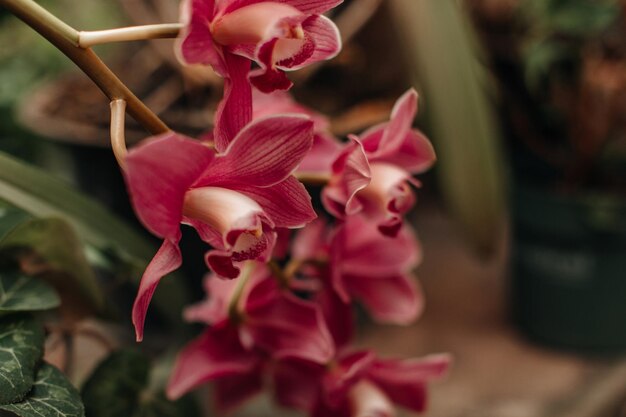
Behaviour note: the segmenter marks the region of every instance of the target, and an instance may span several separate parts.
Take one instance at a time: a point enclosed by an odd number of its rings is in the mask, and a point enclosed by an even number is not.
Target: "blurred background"
[[[295,82],[293,93],[300,102],[331,117],[333,132],[340,138],[388,119],[394,100],[413,84],[421,94],[418,125],[432,139],[439,158],[436,168],[424,176],[417,207],[412,217],[422,241],[425,258],[417,272],[426,294],[427,312],[416,325],[406,328],[363,326],[358,344],[374,346],[384,355],[409,356],[451,351],[456,362],[447,380],[433,386],[429,417],[626,417],[626,59],[626,2],[619,0],[348,0],[332,14],[346,43],[341,54],[332,61],[289,75]],[[114,157],[108,147],[109,101],[70,62],[29,28],[0,8],[0,192],[24,187],[11,163],[56,177],[106,205],[115,214],[136,225]],[[220,79],[205,68],[179,66],[173,53],[173,40],[96,47],[96,51],[141,99],[173,129],[195,136],[207,131],[222,91]],[[96,30],[119,26],[178,21],[177,0],[131,0],[107,1],[41,0],[41,4],[79,30]],[[201,298],[202,256],[195,256],[199,263],[185,262],[182,283],[188,300]],[[104,353],[83,346],[80,364],[72,368],[78,381]],[[118,297],[117,317],[127,317],[133,292],[124,285],[113,286],[110,295]],[[249,416],[278,415],[261,400],[240,413]],[[131,144],[148,135],[129,119],[127,137]],[[90,261],[106,271],[113,254],[92,254]],[[185,251],[200,252],[205,248],[190,234],[183,239]],[[166,328],[171,310],[154,319]]]

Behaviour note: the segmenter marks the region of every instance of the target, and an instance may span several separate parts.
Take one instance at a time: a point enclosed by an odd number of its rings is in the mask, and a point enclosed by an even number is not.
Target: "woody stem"
[[[152,134],[160,134],[169,130],[166,124],[157,116],[122,83],[119,79],[100,59],[90,48],[81,48],[79,45],[80,33],[37,4],[34,0],[0,0],[0,6],[4,7],[31,27],[74,62],[104,93],[112,101],[119,99],[126,101],[129,114]]]

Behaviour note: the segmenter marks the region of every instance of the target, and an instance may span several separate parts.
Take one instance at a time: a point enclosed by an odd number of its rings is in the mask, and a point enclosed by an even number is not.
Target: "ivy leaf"
[[[21,417],[85,417],[84,408],[78,392],[61,372],[50,364],[43,364],[38,370],[35,382],[30,393],[23,401],[11,404],[0,405],[0,409],[11,412]]]
[[[15,312],[42,311],[57,308],[60,304],[60,299],[54,289],[42,280],[15,273],[0,273],[0,315]]]
[[[21,248],[27,248],[33,251],[46,265],[37,267],[37,269],[45,269],[63,273],[64,277],[60,282],[55,283],[62,295],[66,292],[78,292],[87,305],[91,306],[98,310],[102,309],[104,301],[94,273],[87,260],[84,252],[82,243],[70,225],[66,221],[56,218],[33,219],[17,226],[0,242],[0,249]]]
[[[124,350],[113,353],[97,367],[82,388],[82,396],[87,414],[91,417],[103,417],[132,416],[139,408],[140,397],[148,382],[149,362],[142,354],[132,350]]]
[[[44,332],[39,323],[32,316],[24,315],[19,317],[13,316],[0,318],[0,404],[7,404],[22,400],[27,395],[34,383],[36,365],[43,354]]]

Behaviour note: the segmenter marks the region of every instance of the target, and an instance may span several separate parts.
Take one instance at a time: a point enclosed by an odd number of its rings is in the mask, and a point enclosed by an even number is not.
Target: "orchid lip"
[[[394,165],[385,163],[370,163],[371,177],[371,182],[363,189],[358,194],[359,199],[365,200],[373,206],[386,211],[391,198],[395,197],[408,196],[411,191],[406,181],[409,179],[409,174],[404,170]]]
[[[300,39],[304,37],[304,33],[300,24],[294,25],[285,22],[286,27],[282,27],[281,21],[286,18],[303,15],[298,9],[289,5],[275,2],[262,2],[239,8],[216,19],[211,26],[211,31],[216,42],[224,45],[255,44],[272,37],[273,32],[277,29],[284,32],[283,37]]]
[[[377,387],[369,381],[365,380],[355,385],[351,390],[349,394],[352,412],[351,417],[393,417],[396,415],[395,410],[388,397]]]
[[[218,187],[202,187],[187,191],[184,198],[183,212],[184,216],[204,222],[225,237],[235,232],[237,233],[229,244],[236,245],[241,238],[242,233],[258,239],[263,234],[262,225],[258,218],[264,211],[257,202],[245,195],[229,189]]]

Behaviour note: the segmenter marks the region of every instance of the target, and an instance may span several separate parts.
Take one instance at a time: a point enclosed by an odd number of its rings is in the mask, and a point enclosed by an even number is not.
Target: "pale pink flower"
[[[402,225],[403,215],[414,205],[415,197],[409,184],[419,185],[412,175],[424,172],[435,162],[435,154],[431,144],[420,132],[411,128],[417,109],[417,94],[415,90],[409,90],[396,102],[389,122],[373,128],[362,134],[360,138],[353,135],[350,136],[351,141],[333,163],[331,181],[323,190],[322,199],[327,210],[336,217],[341,218],[361,213],[377,224],[380,232],[391,237],[396,236]]]
[[[301,117],[283,116],[262,119],[252,123],[239,133],[224,153],[219,154],[202,143],[172,132],[147,140],[129,152],[127,159],[126,180],[134,208],[139,218],[150,231],[165,240],[143,275],[133,310],[133,320],[139,341],[142,337],[146,310],[160,279],[180,266],[182,259],[178,243],[181,237],[180,223],[192,225],[204,240],[214,247],[206,256],[207,265],[222,277],[235,278],[239,273],[238,263],[247,260],[266,261],[271,254],[276,237],[275,227],[297,228],[316,218],[306,189],[291,174],[306,154],[312,143],[312,122]]]

